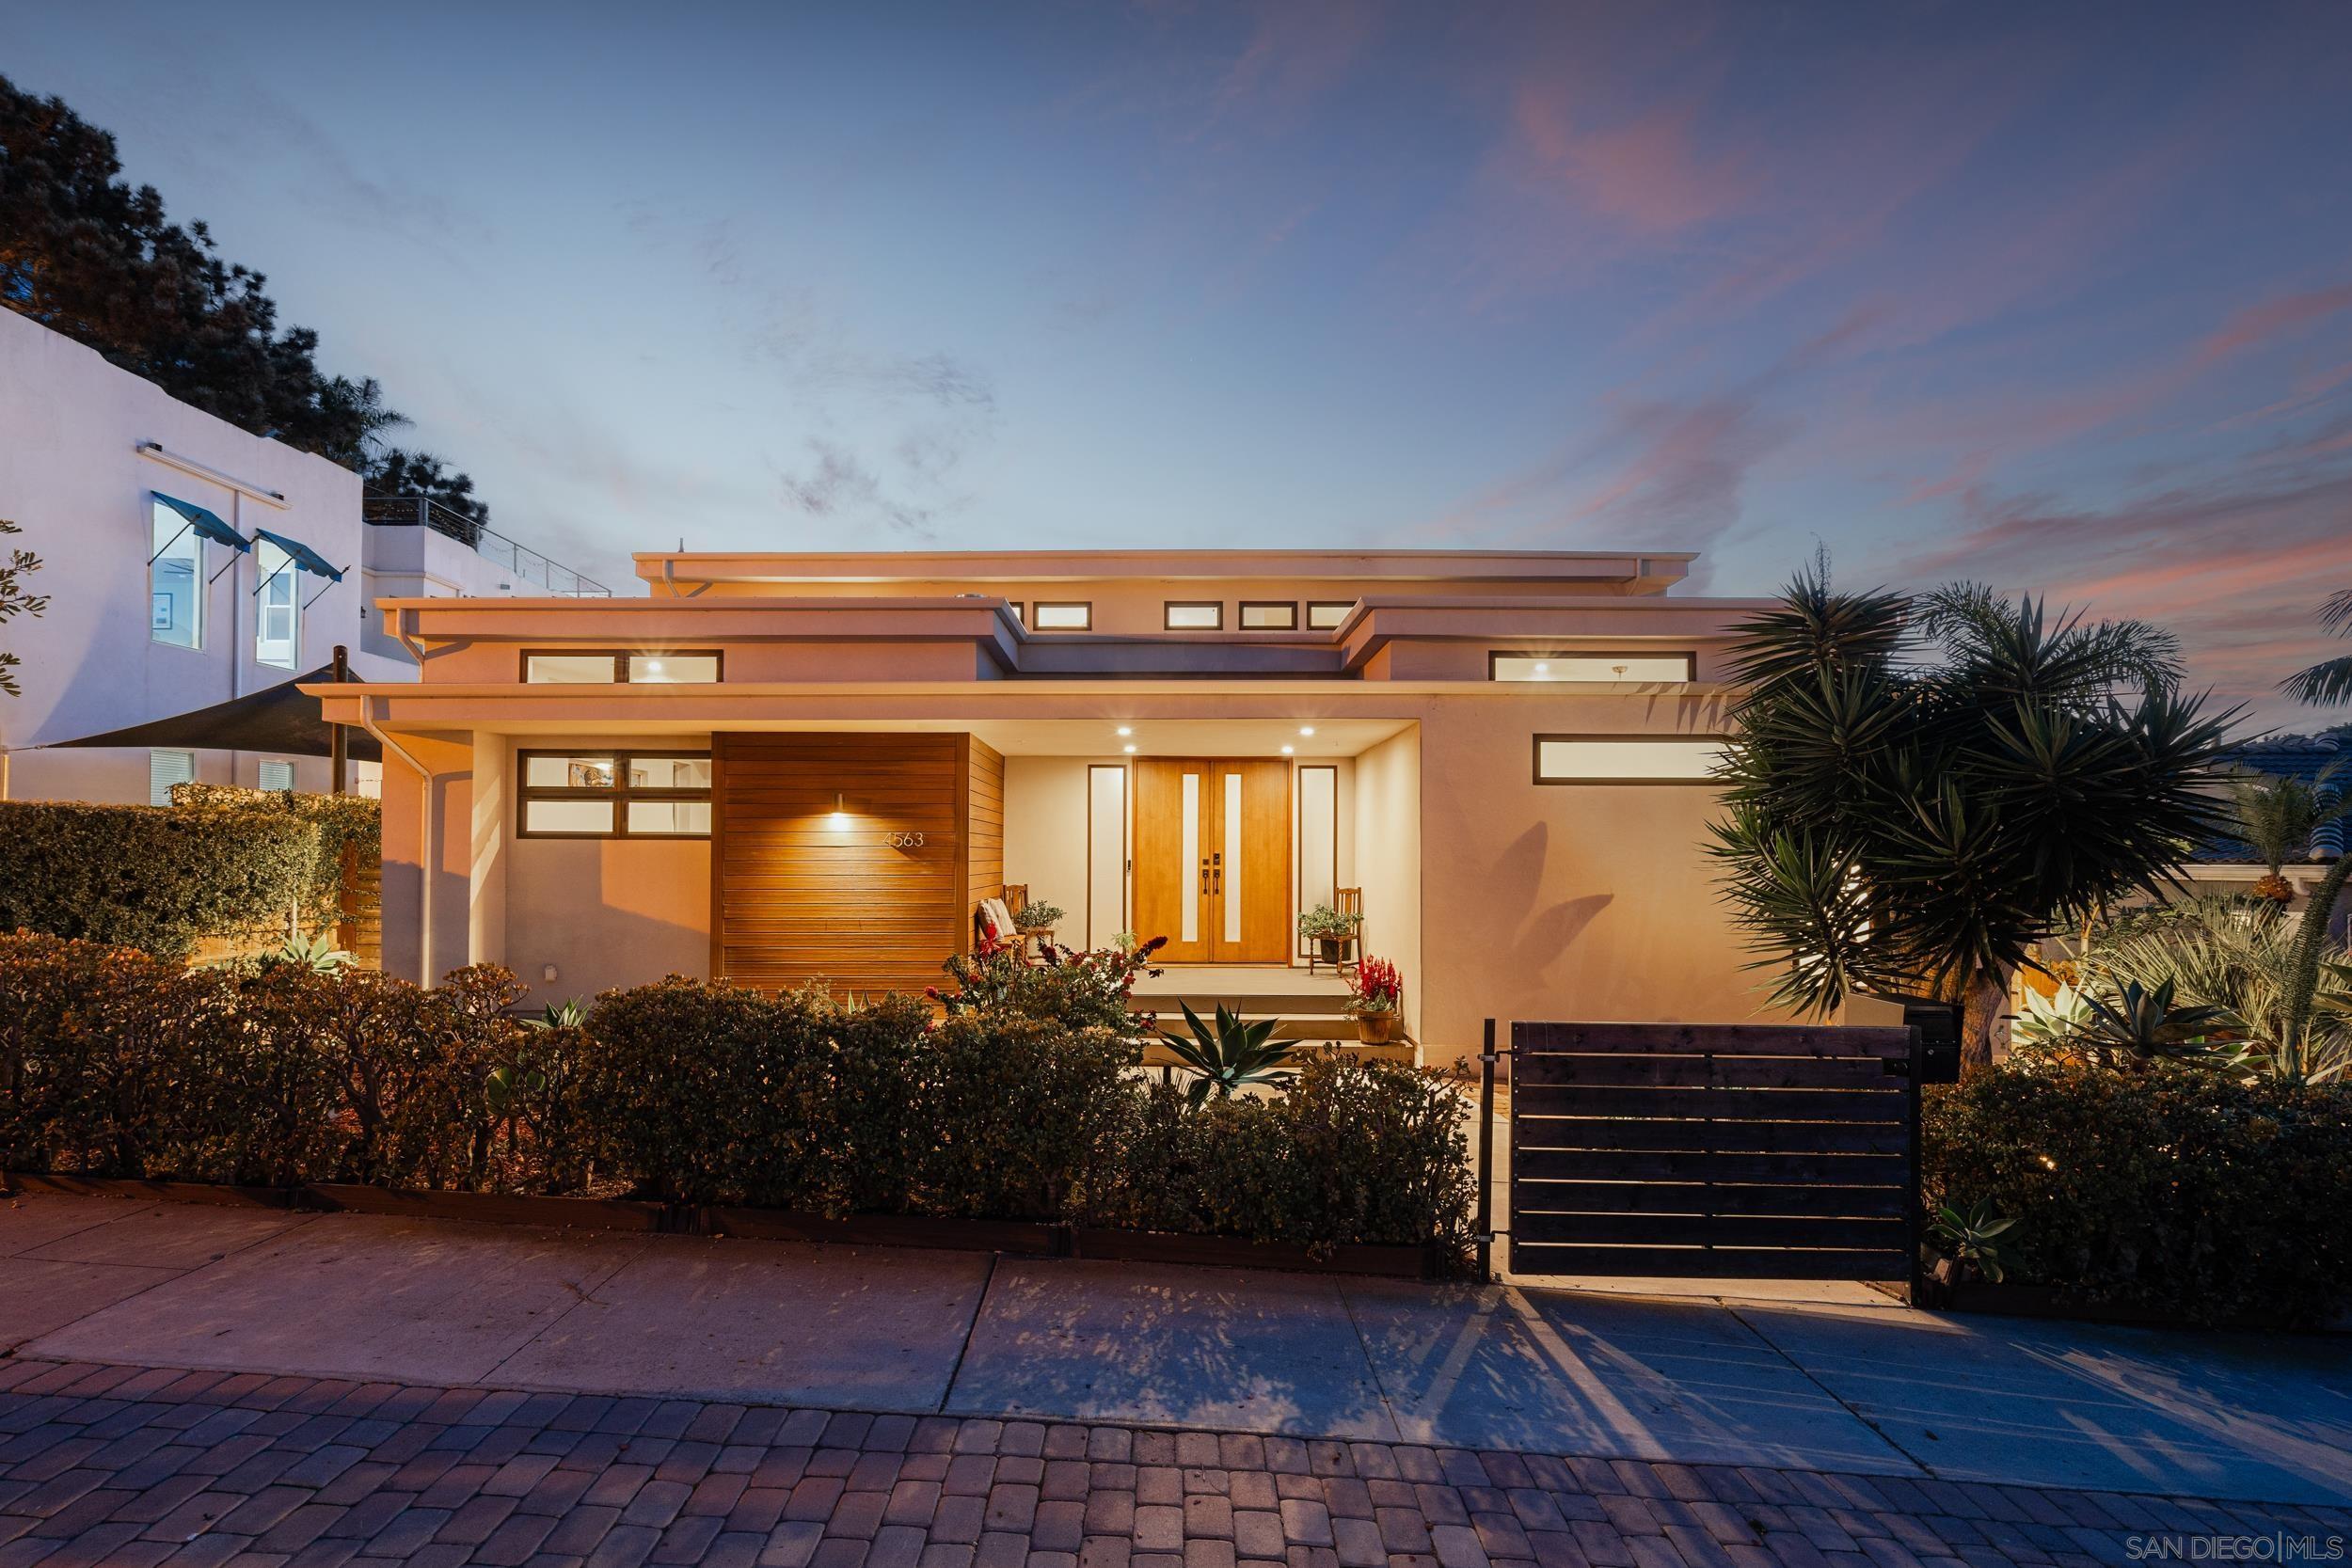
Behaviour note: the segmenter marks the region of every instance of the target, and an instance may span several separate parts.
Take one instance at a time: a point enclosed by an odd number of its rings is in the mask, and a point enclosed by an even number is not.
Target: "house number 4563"
[[[925,843],[924,833],[917,832],[899,832],[889,834],[887,841],[891,847],[901,849],[909,849],[922,847]]]

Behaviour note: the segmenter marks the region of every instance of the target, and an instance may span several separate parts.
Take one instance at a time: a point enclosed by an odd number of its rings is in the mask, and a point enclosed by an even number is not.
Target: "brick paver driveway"
[[[1668,1465],[1110,1426],[856,1413],[22,1361],[0,1361],[0,1568],[74,1564],[762,1564],[792,1568],[1473,1568],[1489,1563],[1564,1568],[1887,1568],[2132,1560],[2135,1536],[2352,1537],[2348,1512],[1730,1466]]]

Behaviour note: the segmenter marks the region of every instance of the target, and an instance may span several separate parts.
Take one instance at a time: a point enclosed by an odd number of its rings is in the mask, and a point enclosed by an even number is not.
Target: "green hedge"
[[[242,940],[283,931],[290,914],[310,933],[337,918],[343,849],[353,847],[365,861],[380,858],[380,810],[373,800],[181,784],[170,808],[40,801],[0,802],[0,930],[24,929],[140,949],[160,958],[185,959],[207,939]]]
[[[2252,1317],[2311,1325],[2333,1319],[2352,1298],[2352,1088],[2248,1082],[2207,1071],[2163,1069],[2136,1073],[2073,1066],[2050,1070],[1997,1069],[1955,1086],[1928,1089],[1925,1101],[1923,1184],[1928,1204],[1965,1208],[1983,1198],[2018,1223],[1998,1241],[2010,1282],[2056,1286],[2084,1303],[2130,1305],[2207,1323]]]
[[[698,1204],[746,1204],[818,1212],[1076,1221],[1315,1243],[1462,1242],[1471,1191],[1458,1101],[1431,1073],[1314,1055],[1290,1090],[1187,1114],[1172,1092],[1138,1077],[1130,1033],[1033,1015],[1034,999],[937,1018],[922,1002],[901,997],[849,1007],[813,991],[778,996],[678,978],[601,996],[582,1027],[537,1028],[510,1015],[524,989],[499,968],[463,969],[429,990],[374,973],[267,962],[190,971],[134,951],[23,932],[0,938],[0,1164],[12,1169],[273,1184],[338,1180],[447,1190],[648,1195]]]

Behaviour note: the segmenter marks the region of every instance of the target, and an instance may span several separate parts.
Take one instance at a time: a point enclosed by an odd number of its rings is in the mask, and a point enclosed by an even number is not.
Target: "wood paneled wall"
[[[968,916],[983,898],[1001,896],[1004,879],[1004,757],[977,737],[968,737],[968,816],[966,834],[968,872],[965,906]]]
[[[712,974],[767,990],[823,977],[840,990],[916,992],[938,981],[945,958],[969,947],[974,885],[1001,880],[1002,758],[962,734],[748,733],[714,735]],[[921,846],[895,847],[893,834],[921,834]],[[848,820],[842,829],[831,825],[837,800]]]

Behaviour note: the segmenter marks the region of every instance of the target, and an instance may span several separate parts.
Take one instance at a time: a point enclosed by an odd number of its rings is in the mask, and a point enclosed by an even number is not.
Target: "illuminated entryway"
[[[1289,958],[1292,831],[1291,764],[1282,758],[1143,758],[1134,765],[1134,892],[1137,928],[1168,935],[1166,961],[1181,963],[1285,963]]]

